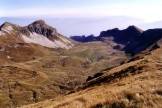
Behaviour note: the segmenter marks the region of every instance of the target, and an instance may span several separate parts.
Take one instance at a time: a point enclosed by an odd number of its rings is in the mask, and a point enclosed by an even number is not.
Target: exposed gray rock
[[[29,25],[27,27],[30,32],[34,32],[40,34],[41,34],[49,38],[51,36],[55,35],[56,37],[57,33],[56,29],[46,24],[45,21],[41,20],[38,20]]]

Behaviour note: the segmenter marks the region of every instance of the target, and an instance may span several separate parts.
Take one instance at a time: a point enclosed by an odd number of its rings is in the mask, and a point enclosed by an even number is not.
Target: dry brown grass
[[[161,50],[156,50],[156,51],[152,53],[152,54],[145,57],[141,60],[133,61],[127,64],[122,65],[118,67],[108,71],[109,72],[117,72],[121,70],[125,69],[131,65],[132,66],[145,66],[145,68],[142,68],[142,73],[134,74],[128,76],[117,80],[110,83],[106,83],[88,88],[72,94],[66,96],[60,97],[53,99],[44,101],[36,104],[24,106],[20,108],[161,108],[162,106],[162,97],[161,92],[162,78],[162,73],[160,65],[162,59],[161,56]]]
[[[121,52],[110,53],[110,48],[106,44],[98,43],[89,43],[81,45],[77,45],[73,48],[69,50],[55,49],[50,49],[36,45],[32,44],[21,43],[10,43],[11,40],[3,39],[6,41],[0,42],[1,47],[5,48],[5,50],[0,52],[0,67],[1,65],[0,74],[0,83],[1,97],[0,102],[1,101],[0,107],[4,108],[4,106],[7,107],[13,106],[12,107],[20,106],[54,98],[58,96],[68,94],[75,91],[75,88],[85,83],[86,79],[90,76],[94,75],[100,71],[106,68],[110,68],[117,65],[121,65],[119,64],[126,59],[126,56]]]

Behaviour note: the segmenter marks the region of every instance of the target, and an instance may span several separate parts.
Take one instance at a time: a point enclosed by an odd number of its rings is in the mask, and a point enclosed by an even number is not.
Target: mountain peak
[[[0,27],[1,34],[3,33],[1,32],[9,33],[13,31],[14,29],[18,27],[18,25],[13,24],[9,22],[4,22]]]
[[[9,22],[4,22],[0,27],[0,29],[3,28],[10,26],[14,26],[15,25]]]
[[[134,25],[129,26],[126,30],[137,31],[141,33],[143,32],[143,30]]]
[[[28,25],[27,28],[28,28],[30,32],[34,32],[45,36],[48,37],[52,36],[53,35],[57,35],[57,33],[56,29],[51,26],[47,25],[44,20],[38,20]]]
[[[32,23],[33,24],[38,24],[45,25],[46,23],[44,20],[40,19],[41,20],[37,20]]]
[[[134,29],[138,28],[134,25],[130,25],[130,26],[127,27],[130,28],[136,28]]]

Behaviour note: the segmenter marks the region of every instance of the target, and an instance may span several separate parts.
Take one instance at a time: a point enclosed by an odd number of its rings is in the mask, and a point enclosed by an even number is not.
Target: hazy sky
[[[3,17],[16,17],[25,16],[34,17],[38,16],[65,17],[96,17],[117,16],[126,16],[141,19],[147,22],[151,22],[158,21],[162,20],[162,16],[161,12],[162,8],[162,0],[0,0],[0,16]]]

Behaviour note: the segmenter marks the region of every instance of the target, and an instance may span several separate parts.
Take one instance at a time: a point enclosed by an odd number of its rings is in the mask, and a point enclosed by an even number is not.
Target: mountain
[[[156,42],[162,38],[162,29],[151,29],[144,31],[141,29],[135,26],[129,26],[128,28],[121,30],[117,29],[119,28],[110,29],[112,30],[102,31],[99,36],[95,37],[89,38],[89,36],[80,37],[78,36],[76,37],[74,36],[70,38],[76,41],[83,42],[84,39],[86,43],[87,42],[96,41],[100,41],[108,43],[112,42],[117,44],[114,48],[120,49],[126,52],[126,53],[133,54],[131,55],[137,54],[142,51],[143,51],[148,48],[154,45],[155,45]],[[93,40],[90,40],[91,39]]]
[[[58,108],[76,108],[76,106],[83,108],[117,107],[122,108],[132,107],[141,108],[142,106],[147,107],[161,107],[161,82],[162,77],[161,72],[161,54],[162,50],[161,45],[162,42],[161,37],[161,29],[152,29],[144,31],[134,26],[131,26],[123,30],[114,29],[101,32],[100,36],[95,36],[91,35],[87,38],[83,36],[78,39],[87,42],[76,42],[62,35],[54,28],[45,23],[43,20],[38,20],[26,26],[20,26],[8,22],[4,23],[0,26],[0,108],[15,108],[19,107],[28,108],[47,108],[51,107]],[[132,53],[131,57],[126,53]]]
[[[27,25],[29,26],[21,27],[7,22],[1,25],[0,30],[0,35],[5,36],[10,36],[11,38],[11,35],[15,37],[17,39],[11,41],[18,41],[22,43],[31,43],[41,45],[50,48],[63,48],[68,49],[72,47],[74,45],[68,39],[59,33],[58,33],[56,29],[48,25],[42,20],[40,20],[33,22],[34,23]]]
[[[162,37],[162,29],[151,29],[144,31],[140,36],[137,41],[136,39],[135,41],[137,42],[133,42],[125,47],[124,49],[126,52],[130,52],[134,54],[135,54],[147,49],[151,49],[153,47],[158,44],[158,41],[161,41]],[[156,47],[160,47],[160,43],[159,46]]]
[[[118,28],[112,29],[113,30],[102,31],[99,36],[101,38],[107,38],[112,37],[115,42],[120,44],[127,45],[130,41],[130,44],[133,40],[134,41],[138,40],[139,36],[142,34],[143,30],[140,29],[135,26],[129,26],[129,27],[123,30],[119,30]]]
[[[128,44],[129,41],[133,41],[138,39],[141,34],[142,34],[143,30],[140,29],[135,26],[129,26],[129,27],[123,30],[119,30],[118,28],[111,29],[106,31],[102,31],[99,36],[96,37],[92,35],[88,36],[73,36],[70,38],[76,41],[84,42],[85,39],[85,42],[96,41],[101,41],[101,40],[103,41],[107,39],[111,39],[115,42],[120,44],[124,44],[124,45]]]
[[[51,49],[51,50],[64,49],[68,49],[72,48],[73,44],[69,39],[59,33],[58,33],[56,29],[48,25],[42,20],[38,20],[32,23],[27,26],[22,27],[22,26],[17,25],[7,22],[3,23],[0,27],[0,55],[1,61],[0,59],[0,64],[11,62],[23,62],[27,61],[32,60],[35,58],[45,56],[43,55],[47,55],[52,52],[48,50]]]
[[[123,16],[107,16],[103,17],[89,16],[81,17],[77,16],[65,17],[67,16],[62,17],[52,16],[54,17],[44,16],[37,16],[33,17],[1,17],[0,20],[0,24],[1,24],[5,21],[7,21],[16,24],[24,25],[24,26],[38,19],[43,19],[49,24],[52,26],[57,27],[59,33],[63,34],[69,37],[70,36],[76,36],[81,34],[88,35],[90,34],[99,35],[100,31],[108,29],[112,29],[113,28],[118,27],[121,29],[122,29],[130,25],[131,24],[136,25],[143,24],[144,22],[143,20],[131,17]]]

